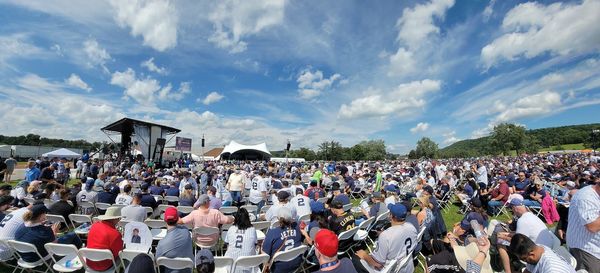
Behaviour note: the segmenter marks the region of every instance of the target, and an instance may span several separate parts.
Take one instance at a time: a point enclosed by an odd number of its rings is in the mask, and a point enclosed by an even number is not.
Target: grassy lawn
[[[553,146],[545,148],[542,148],[538,151],[543,152],[560,150],[580,150],[585,149],[583,143],[579,143],[575,144],[568,144]]]

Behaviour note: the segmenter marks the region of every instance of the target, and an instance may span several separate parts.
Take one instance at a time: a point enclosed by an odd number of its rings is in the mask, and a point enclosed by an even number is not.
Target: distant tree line
[[[438,145],[430,139],[425,137],[418,141],[415,149],[410,151],[408,155],[409,158],[462,158],[483,156],[490,155],[509,155],[514,150],[516,154],[529,153],[537,153],[541,148],[545,148],[567,144],[583,143],[586,148],[592,147],[592,131],[600,129],[600,123],[593,124],[566,126],[529,130],[520,125],[509,123],[502,123],[495,126],[489,136],[473,139],[459,141],[442,149],[438,149]]]
[[[57,147],[72,148],[77,148],[91,150],[100,148],[103,144],[100,142],[95,142],[91,143],[85,140],[74,140],[54,139],[42,137],[38,135],[34,134],[27,134],[29,135],[15,136],[6,136],[0,135],[0,144],[13,145],[45,146]]]
[[[351,147],[343,147],[338,141],[326,141],[321,143],[316,151],[305,147],[289,151],[288,157],[293,158],[303,158],[308,161],[317,160],[335,161],[348,160],[375,160],[393,159],[397,158],[397,155],[387,153],[385,143],[383,140],[371,140],[367,141],[363,141]],[[271,152],[274,157],[285,157],[285,151],[273,151]]]

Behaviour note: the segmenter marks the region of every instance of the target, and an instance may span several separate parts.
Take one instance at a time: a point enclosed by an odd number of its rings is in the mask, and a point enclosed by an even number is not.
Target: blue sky
[[[204,133],[208,146],[220,146],[232,140],[247,144],[265,142],[272,151],[282,149],[289,138],[293,148],[315,147],[324,140],[336,140],[347,146],[368,139],[384,139],[390,152],[407,153],[421,136],[429,136],[443,147],[461,139],[483,136],[498,122],[514,122],[533,128],[598,122],[600,91],[600,0],[539,2],[482,0],[380,1],[312,1],[254,0],[232,1],[160,0],[54,1],[0,0],[0,135],[36,134],[71,139],[108,140],[98,129],[124,116],[162,123],[182,129],[181,136],[193,137],[196,145]]]

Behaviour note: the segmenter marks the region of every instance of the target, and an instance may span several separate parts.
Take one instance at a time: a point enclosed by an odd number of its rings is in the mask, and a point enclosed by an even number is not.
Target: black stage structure
[[[118,153],[120,157],[131,157],[133,148],[139,149],[145,159],[150,159],[159,164],[162,162],[162,156],[166,142],[166,138],[170,136],[169,140],[173,138],[178,133],[182,130],[172,127],[130,118],[123,118],[100,129],[110,138],[112,142],[116,144],[111,135],[121,134],[120,148]]]

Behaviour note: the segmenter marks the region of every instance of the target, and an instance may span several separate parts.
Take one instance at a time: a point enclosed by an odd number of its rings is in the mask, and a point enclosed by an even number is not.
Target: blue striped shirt
[[[587,186],[576,192],[571,201],[569,211],[568,219],[567,238],[566,236],[568,248],[578,248],[592,255],[598,259],[600,259],[600,232],[593,233],[588,230],[585,226],[600,217],[600,195],[595,191],[594,186]]]
[[[534,273],[545,273],[549,272],[556,273],[576,273],[575,269],[562,258],[560,257],[549,248],[542,245],[537,245],[544,248],[544,252],[537,263],[538,264],[533,265],[529,264],[526,267],[529,272]]]

